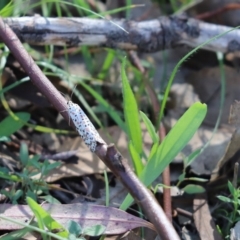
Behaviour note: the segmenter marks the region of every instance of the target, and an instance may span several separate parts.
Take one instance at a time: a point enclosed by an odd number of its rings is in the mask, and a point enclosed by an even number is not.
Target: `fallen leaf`
[[[60,179],[64,177],[82,176],[83,175],[98,173],[103,173],[104,170],[108,170],[104,163],[93,153],[89,150],[80,137],[76,137],[75,139],[65,138],[66,143],[64,147],[68,150],[78,149],[78,154],[77,152],[76,156],[79,160],[75,163],[67,163],[63,164],[59,167],[50,171],[48,175],[44,178],[48,182],[52,182]],[[132,165],[129,153],[128,152],[128,140],[126,135],[118,126],[114,126],[108,128],[104,130],[99,130],[99,133],[104,140],[108,143],[114,143],[117,148],[120,152],[124,158],[128,159],[130,165]],[[145,124],[142,123],[141,126],[145,154],[148,155],[152,144],[151,138],[146,129]],[[65,149],[61,149],[61,151],[67,151]]]
[[[217,240],[222,240],[222,238],[220,234],[218,232],[214,222],[210,213],[209,208],[205,195],[200,195],[203,197],[199,198],[195,198],[193,204],[194,211],[193,216],[195,224],[196,227],[200,236],[200,239]]]
[[[140,227],[146,227],[154,230],[154,226],[150,223],[142,219],[129,214],[124,211],[115,208],[89,204],[83,204],[78,203],[74,204],[68,204],[64,205],[58,204],[45,204],[41,206],[58,222],[66,227],[69,220],[73,220],[80,224],[82,228],[91,227],[91,226],[100,224],[106,227],[105,234],[121,234],[135,228]],[[0,204],[0,230],[15,230],[23,227],[5,220],[1,219],[1,215],[18,221],[22,223],[27,223],[31,218],[33,214],[28,205],[22,205]]]

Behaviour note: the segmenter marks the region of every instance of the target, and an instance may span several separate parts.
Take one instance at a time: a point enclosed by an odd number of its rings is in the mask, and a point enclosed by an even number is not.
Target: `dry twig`
[[[167,240],[178,240],[180,239],[172,225],[151,192],[142,184],[130,167],[127,162],[116,149],[113,144],[108,145],[103,141],[102,143],[98,143],[96,149],[95,153],[111,170],[122,182],[135,199],[141,206],[146,215],[153,224],[161,238]],[[29,76],[33,84],[37,86],[41,93],[45,95],[55,108],[60,112],[67,122],[70,120],[67,112],[62,110],[67,109],[67,102],[42,72],[38,66],[35,63],[32,58],[24,48],[21,42],[8,25],[4,23],[0,17],[0,38],[8,47],[17,60],[18,60],[22,67]],[[72,121],[71,125],[75,128]]]
[[[33,17],[9,18],[5,18],[4,22],[8,24],[20,39],[23,42],[38,45],[54,45],[83,46],[81,45],[114,48],[126,50],[135,50],[143,52],[154,52],[169,48],[173,48],[184,44],[188,46],[195,47],[215,36],[219,34],[230,30],[232,28],[229,27],[206,23],[192,18],[188,18],[184,16],[177,16],[163,17],[153,20],[139,22],[123,20],[114,20],[114,23],[108,20],[104,20],[85,18],[47,18],[35,16]],[[213,51],[219,51],[224,53],[238,51],[240,50],[240,30],[235,30],[205,45],[203,48]]]

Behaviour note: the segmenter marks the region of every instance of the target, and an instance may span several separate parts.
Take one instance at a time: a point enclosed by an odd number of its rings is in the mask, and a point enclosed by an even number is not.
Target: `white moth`
[[[80,106],[70,101],[67,102],[68,107],[68,111],[69,115],[73,122],[79,134],[82,138],[87,146],[89,147],[92,152],[95,152],[97,144],[97,142],[101,143],[105,143],[104,142],[95,128],[91,122],[83,111],[80,107]]]

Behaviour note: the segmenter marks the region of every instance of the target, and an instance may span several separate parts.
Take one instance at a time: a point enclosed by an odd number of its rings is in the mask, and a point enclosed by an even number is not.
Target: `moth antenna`
[[[72,92],[70,98],[71,99],[72,99],[72,95],[73,95],[75,88],[76,90],[77,84],[75,84],[72,90]]]

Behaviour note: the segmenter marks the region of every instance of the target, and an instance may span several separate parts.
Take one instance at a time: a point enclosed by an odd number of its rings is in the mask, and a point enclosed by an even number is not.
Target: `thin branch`
[[[167,240],[178,240],[180,239],[175,230],[151,192],[142,184],[130,167],[125,159],[122,159],[121,155],[112,144],[108,145],[103,141],[102,141],[96,145],[95,154],[101,159],[122,182],[137,202],[138,202],[148,218],[154,225],[161,238]],[[8,25],[3,22],[2,18],[0,18],[0,38],[8,47],[17,60],[18,60],[22,67],[29,76],[33,84],[35,84],[38,88],[48,99],[59,112],[60,112],[67,122],[70,120],[67,112],[62,110],[67,110],[67,102],[42,72],[25,49],[20,41]],[[75,128],[72,121],[71,125]]]
[[[217,9],[207,12],[200,14],[199,14],[195,17],[198,19],[206,19],[216,17],[216,16],[224,13],[225,12],[232,10],[238,10],[240,8],[240,4],[238,3],[230,3],[226,5]]]
[[[184,16],[177,16],[163,17],[153,20],[137,22],[136,21],[118,20],[113,21],[85,18],[46,18],[38,16],[32,17],[10,18],[5,18],[4,22],[8,24],[20,39],[22,42],[26,42],[30,44],[43,45],[79,46],[83,45],[123,49],[124,50],[134,50],[144,52],[154,52],[169,48],[173,48],[184,44],[188,46],[195,47],[215,36],[231,29],[230,27],[222,26],[203,22],[192,18],[188,18]],[[203,48],[213,51],[219,51],[224,53],[236,51],[240,51],[240,30],[235,30],[205,45]]]

